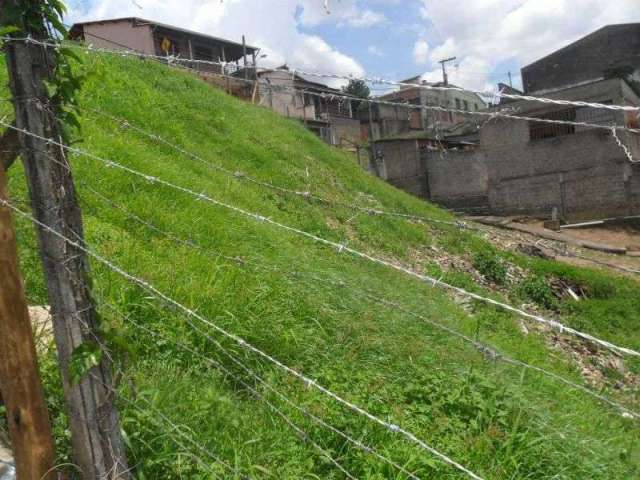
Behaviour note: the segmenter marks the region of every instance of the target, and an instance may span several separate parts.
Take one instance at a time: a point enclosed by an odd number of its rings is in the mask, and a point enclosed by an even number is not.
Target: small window
[[[455,99],[456,109],[460,110],[461,108],[461,103],[460,99],[457,98]]]
[[[475,111],[479,111],[479,107],[477,103],[474,104],[475,110]]]
[[[465,111],[469,111],[469,102],[466,100],[464,100],[464,109]]]
[[[531,121],[529,122],[530,138],[533,141],[576,134],[576,127],[572,125],[554,124]],[[569,121],[576,122],[576,109],[573,108],[565,109],[537,116],[541,119]]]

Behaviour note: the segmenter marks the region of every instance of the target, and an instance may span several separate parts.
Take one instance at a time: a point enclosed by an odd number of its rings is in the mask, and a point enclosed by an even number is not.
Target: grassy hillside
[[[487,479],[627,479],[640,477],[640,424],[596,400],[534,372],[491,359],[459,339],[429,325],[424,319],[441,323],[494,346],[506,354],[585,384],[574,360],[536,333],[525,334],[518,318],[482,304],[461,305],[444,292],[402,274],[331,249],[83,157],[73,155],[72,162],[85,217],[88,244],[98,252],[228,330],[378,416],[403,427]],[[96,108],[158,134],[216,164],[292,189],[311,192],[339,202],[449,219],[450,214],[405,194],[362,172],[351,156],[328,147],[296,123],[224,95],[187,74],[154,63],[113,57],[86,56],[82,68],[92,73],[82,92],[83,117],[78,146],[136,169],[315,234],[397,262],[472,290],[520,304],[527,302],[573,326],[628,347],[640,349],[640,298],[636,281],[499,251],[475,234],[452,227],[363,214],[343,206],[333,206],[281,194],[218,172],[95,112]],[[95,261],[92,275],[107,337],[119,371],[120,406],[131,460],[138,478],[213,478],[211,471],[193,459],[197,454],[221,477],[233,476],[204,453],[208,450],[251,478],[344,478],[344,474],[313,448],[312,441],[327,451],[358,479],[408,478],[404,474],[346,442],[343,438],[310,420],[263,385],[254,387],[308,434],[306,442],[246,386],[257,382],[191,326],[177,310],[168,308]],[[378,451],[421,478],[453,479],[466,477],[406,441],[342,407],[208,329],[200,327],[279,390],[307,410]],[[16,218],[23,270],[31,304],[47,304],[32,225]],[[42,360],[61,458],[65,460],[69,447],[53,352]],[[472,264],[498,286],[487,291],[464,269],[442,269],[434,257],[445,254]],[[552,298],[547,279],[562,278],[583,287],[589,297],[578,302]],[[10,171],[10,189],[15,200],[26,206],[27,195],[20,165]],[[175,241],[130,218],[100,194],[173,236],[199,244],[200,250]],[[636,409],[640,408],[637,392],[603,386],[603,392]],[[155,409],[183,428],[200,449],[176,434]],[[504,267],[524,271],[524,278],[513,282],[503,277]],[[220,363],[234,375],[225,375],[198,354]],[[1,97],[7,97],[5,68],[0,68]],[[403,310],[377,302],[366,293],[402,305]],[[639,363],[625,362],[625,369],[639,373]],[[613,384],[621,374],[613,370],[605,372]],[[0,114],[9,112],[9,105],[2,103]]]

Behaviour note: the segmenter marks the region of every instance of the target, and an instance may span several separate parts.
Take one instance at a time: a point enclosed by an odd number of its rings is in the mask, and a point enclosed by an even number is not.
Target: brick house
[[[351,103],[340,96],[341,92],[326,85],[308,80],[283,66],[279,68],[270,70],[261,70],[257,74],[259,88],[260,104],[270,108],[284,116],[300,120],[307,128],[315,133],[328,144],[349,147],[358,143],[360,135],[360,121],[354,118]]]
[[[631,163],[609,128],[599,129],[580,126],[552,124],[496,117],[481,126],[478,146],[474,148],[451,148],[444,152],[425,151],[420,163],[413,163],[408,171],[426,183],[421,190],[411,186],[410,191],[421,191],[424,197],[454,209],[464,211],[479,211],[500,215],[531,215],[547,219],[555,209],[563,221],[580,221],[640,214],[640,163]],[[606,27],[524,68],[522,72],[527,94],[555,99],[640,107],[640,92],[634,79],[640,69],[640,24]],[[640,119],[636,113],[512,100],[493,107],[497,111],[536,118],[640,128]],[[627,146],[634,158],[640,160],[640,135],[627,132],[617,132],[618,139]],[[384,162],[402,164],[402,160],[390,155]],[[620,78],[610,73],[622,67],[625,74]]]

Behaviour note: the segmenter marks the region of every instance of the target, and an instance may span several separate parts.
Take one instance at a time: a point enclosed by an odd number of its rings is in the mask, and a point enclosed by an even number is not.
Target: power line
[[[580,101],[562,100],[540,97],[515,94],[476,91],[453,86],[437,86],[425,84],[414,84],[389,80],[379,77],[359,77],[352,75],[306,71],[302,69],[289,67],[291,75],[298,74],[304,76],[344,80],[360,80],[367,83],[387,85],[397,87],[408,87],[436,91],[452,91],[473,93],[482,97],[493,97],[497,96],[510,99],[566,106],[584,107],[617,111],[640,113],[640,107],[615,105]],[[123,56],[135,56],[141,58],[148,58],[168,63],[181,63],[211,65],[219,66],[225,69],[231,62],[192,59],[170,56],[165,56],[142,53],[131,50],[114,50],[92,47],[83,47],[70,42],[71,47],[91,51],[106,53]],[[50,48],[62,48],[64,44],[40,41],[29,37],[13,37],[1,36],[0,40],[26,42]]]

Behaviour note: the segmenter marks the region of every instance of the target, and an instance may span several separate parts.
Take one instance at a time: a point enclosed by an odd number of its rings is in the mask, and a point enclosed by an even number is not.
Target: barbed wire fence
[[[419,477],[387,456],[298,405],[239,359],[208,333],[205,328],[216,332],[241,348],[301,382],[306,387],[317,391],[342,407],[397,436],[470,478],[481,480],[481,476],[420,438],[408,429],[379,417],[261,349],[229,331],[154,286],[144,279],[126,271],[115,263],[84,244],[81,238],[73,238],[40,221],[13,202],[0,200],[1,204],[55,237],[68,246],[78,250],[148,293],[162,303],[181,312],[194,332],[203,337],[254,381],[252,385],[219,362],[180,342],[175,342],[178,348],[184,349],[239,382],[285,422],[303,441],[308,443],[347,478],[355,478],[334,455],[316,442],[289,416],[268,400],[255,386],[259,384],[308,419],[339,436],[349,443],[412,479]],[[399,264],[322,237],[212,197],[207,194],[134,169],[123,164],[16,126],[2,118],[0,125],[71,154],[97,161],[108,168],[113,168],[153,185],[168,188],[204,202],[328,247],[338,254],[345,253],[387,269],[396,271],[434,287],[497,307],[529,321],[534,321],[559,332],[599,346],[623,356],[638,357],[640,352],[610,342],[500,301],[462,289]],[[371,301],[402,312],[462,340],[489,359],[534,371],[608,405],[627,418],[640,419],[640,414],[605,396],[558,374],[502,354],[495,348],[441,323],[432,320],[382,296],[378,293],[359,289],[343,281],[335,282],[316,276],[310,279],[298,272],[282,271],[274,267],[250,263],[257,268],[275,270],[280,274],[310,283],[323,282],[349,289]],[[149,139],[163,144],[191,159],[205,164],[225,175],[288,195],[296,196],[325,205],[336,205],[372,215],[385,215],[460,228],[472,228],[463,223],[398,212],[376,209],[332,201],[308,191],[299,191],[264,181],[214,163],[124,119],[93,109],[91,113],[105,117]],[[238,265],[246,264],[244,259],[210,251],[201,245],[155,226],[151,220],[129,212],[127,208],[81,181],[82,185],[98,199],[121,212],[129,219],[173,241],[208,254],[216,255]],[[188,450],[182,440],[197,448],[198,454],[191,453],[198,462],[214,476],[218,476],[200,456],[204,455],[227,470],[246,478],[242,472],[196,441],[181,428],[147,402],[147,406],[159,417],[160,426],[167,426],[181,438],[174,441],[182,450]],[[546,103],[629,112],[639,112],[639,108],[511,95],[503,95],[508,98]],[[414,106],[434,110],[482,116],[488,121],[496,117],[539,122],[544,120],[496,112],[474,112],[430,106]],[[624,146],[617,136],[618,131],[637,134],[640,130],[626,127],[577,122],[568,122],[575,125],[609,130],[624,150]],[[163,335],[137,322],[111,305],[105,306],[133,327],[154,337]],[[44,48],[58,48],[59,44],[27,38],[10,38],[10,41],[39,45]],[[94,380],[126,403],[126,397],[118,395],[117,386],[92,374]],[[295,70],[299,74],[324,78],[347,79],[353,78],[333,74]],[[352,100],[351,96],[310,92],[325,98],[342,98],[347,101]],[[367,81],[397,86],[406,84],[380,79],[363,79]],[[125,53],[85,48],[87,52],[129,55]],[[369,99],[371,103],[399,105],[414,108],[410,105]],[[97,338],[104,351],[109,349]],[[133,402],[132,407],[140,409],[139,405]],[[548,120],[555,124],[562,121]]]

